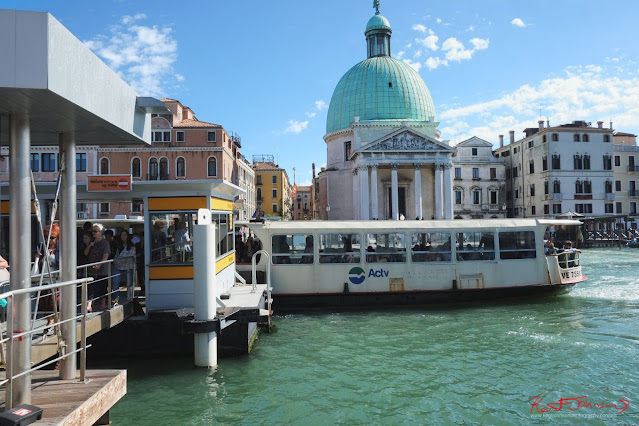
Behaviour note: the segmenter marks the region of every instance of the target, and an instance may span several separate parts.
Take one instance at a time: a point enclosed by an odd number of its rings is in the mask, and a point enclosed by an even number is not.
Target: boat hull
[[[477,289],[386,292],[353,292],[331,293],[283,294],[273,294],[274,301],[273,308],[275,314],[312,309],[324,310],[357,308],[370,309],[385,307],[408,307],[464,303],[476,301],[485,301],[553,296],[569,292],[576,283],[564,283],[566,284],[520,286]]]

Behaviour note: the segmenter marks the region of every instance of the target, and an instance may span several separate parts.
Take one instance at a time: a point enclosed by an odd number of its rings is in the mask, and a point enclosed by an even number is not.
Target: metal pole
[[[61,227],[61,262],[60,266],[61,274],[61,281],[69,281],[77,279],[77,244],[76,211],[77,194],[76,187],[76,145],[73,132],[60,134],[59,145],[62,166],[60,223]],[[77,292],[75,286],[66,286],[61,288],[61,307],[60,312],[62,321],[75,317],[77,302]],[[76,322],[70,321],[61,324],[62,339],[65,345],[65,352],[69,353],[75,350],[77,341],[76,332]],[[77,375],[77,354],[73,353],[60,361],[60,378],[67,380],[75,379]]]
[[[196,321],[211,321],[215,318],[217,313],[216,290],[215,250],[216,246],[215,228],[210,210],[206,209],[198,209],[198,224],[193,228],[194,248],[194,294],[195,298],[194,315]],[[217,367],[217,332],[194,333],[194,344],[195,366],[200,367]]]
[[[31,194],[30,171],[30,124],[28,115],[21,113],[15,113],[10,116],[9,144],[10,170],[10,252],[11,269],[10,286],[13,291],[31,287],[30,275],[31,245]],[[31,369],[31,338],[22,337],[13,343],[13,352],[8,356],[12,371],[15,375]],[[30,319],[31,306],[29,294],[15,295],[13,308],[14,322],[14,331],[19,332],[26,332],[31,330]],[[12,381],[11,403],[13,407],[31,403],[31,374],[26,374]]]

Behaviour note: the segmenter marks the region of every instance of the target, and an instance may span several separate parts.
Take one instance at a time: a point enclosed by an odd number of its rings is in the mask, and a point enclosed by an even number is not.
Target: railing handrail
[[[30,373],[79,352],[81,353],[80,370],[80,380],[84,382],[86,373],[86,352],[87,346],[86,342],[87,292],[87,285],[94,280],[92,276],[73,280],[58,282],[53,284],[41,285],[20,289],[11,290],[0,294],[0,299],[7,300],[7,317],[6,338],[1,339],[1,343],[7,342],[8,365],[6,377],[0,384],[6,384],[6,408],[11,410],[12,406],[13,380],[17,378]],[[73,345],[73,350],[65,350],[61,346],[59,355],[53,359],[24,371],[14,374],[15,361],[11,358],[14,354],[13,343],[15,339],[22,339],[39,331],[44,327],[30,327],[28,331],[14,330],[14,317],[13,313],[15,296],[33,293],[38,293],[44,290],[50,290],[54,291],[60,287],[81,285],[81,314],[46,325],[50,327],[57,327],[61,324],[80,319],[81,333],[80,348],[75,350],[75,342],[67,343],[64,348],[69,349],[68,345]]]
[[[9,291],[4,293],[0,293],[0,299],[1,299],[17,295],[26,294],[39,291],[55,289],[66,286],[71,285],[75,285],[80,284],[85,281],[89,282],[93,281],[93,277],[85,278],[45,285],[14,290]],[[1,286],[10,281],[3,281],[0,285]]]

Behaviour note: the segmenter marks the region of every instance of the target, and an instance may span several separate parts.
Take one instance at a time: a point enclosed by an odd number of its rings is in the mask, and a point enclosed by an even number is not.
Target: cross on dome
[[[374,0],[373,5],[373,6],[376,10],[376,14],[380,14],[379,8],[380,6],[380,1],[378,0]]]

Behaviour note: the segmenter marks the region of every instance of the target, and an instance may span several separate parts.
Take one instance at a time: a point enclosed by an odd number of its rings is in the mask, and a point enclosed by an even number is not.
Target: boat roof
[[[239,225],[247,225],[253,228],[266,228],[274,230],[304,229],[313,230],[317,229],[342,231],[350,229],[392,230],[405,229],[460,229],[517,228],[556,225],[580,225],[579,221],[573,220],[529,219],[507,219],[447,220],[431,220],[419,221],[415,220],[393,221],[388,220],[374,221],[347,220],[341,221],[289,221],[277,222],[267,221],[263,223],[253,222],[235,222]]]

